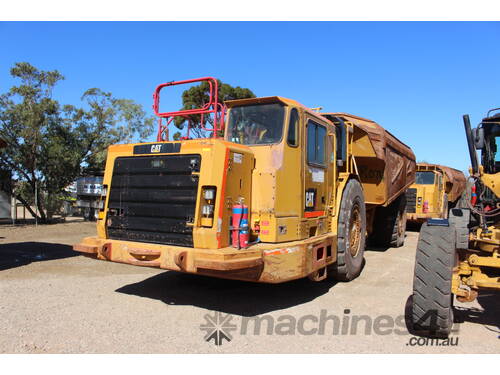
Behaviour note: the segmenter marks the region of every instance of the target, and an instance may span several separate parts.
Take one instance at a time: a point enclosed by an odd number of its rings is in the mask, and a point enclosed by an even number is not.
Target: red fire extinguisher
[[[232,246],[239,249],[242,248],[247,248],[249,244],[249,234],[248,211],[248,207],[242,203],[237,204],[233,205],[232,212],[232,221],[231,226],[232,232],[231,234]]]
[[[428,201],[424,201],[423,208],[423,212],[426,213],[429,211],[429,206]]]
[[[471,202],[472,206],[476,206],[475,205],[477,201],[477,198],[476,187],[474,184],[471,188]]]

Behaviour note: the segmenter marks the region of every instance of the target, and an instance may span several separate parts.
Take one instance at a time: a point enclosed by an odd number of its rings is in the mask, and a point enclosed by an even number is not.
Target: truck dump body
[[[434,166],[442,171],[446,176],[446,182],[445,191],[448,196],[448,201],[453,202],[457,201],[463,193],[466,187],[466,179],[463,173],[456,169],[449,167],[435,164],[419,163],[417,170],[419,170],[420,166],[424,167],[426,166],[430,167]]]
[[[360,130],[359,135],[355,137],[352,151],[363,187],[365,191],[365,199],[367,203],[385,206],[389,204],[411,185],[415,180],[416,163],[414,154],[410,148],[374,121],[346,113],[322,113],[322,115],[337,125],[342,121],[352,123],[356,129]]]

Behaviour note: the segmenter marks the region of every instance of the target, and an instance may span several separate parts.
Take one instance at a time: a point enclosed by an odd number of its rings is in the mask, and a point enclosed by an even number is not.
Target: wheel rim
[[[358,254],[360,246],[361,238],[361,215],[359,205],[355,204],[353,207],[350,219],[349,228],[349,237],[350,249],[350,253],[354,258]]]

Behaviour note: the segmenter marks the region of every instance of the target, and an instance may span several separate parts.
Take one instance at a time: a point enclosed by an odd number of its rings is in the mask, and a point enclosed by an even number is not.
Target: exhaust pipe
[[[470,124],[470,119],[468,114],[463,115],[464,124],[467,140],[472,166],[472,175],[478,176],[479,170],[477,155]],[[481,227],[484,231],[488,232],[487,221],[484,213],[484,209],[483,202],[479,201],[480,210],[479,217],[479,223]],[[479,179],[475,184],[477,196],[481,196],[482,186]]]
[[[464,126],[467,139],[468,147],[472,166],[472,170],[473,174],[475,174],[479,173],[479,171],[477,155],[475,147],[471,128],[469,115],[465,114],[467,115],[463,115]]]

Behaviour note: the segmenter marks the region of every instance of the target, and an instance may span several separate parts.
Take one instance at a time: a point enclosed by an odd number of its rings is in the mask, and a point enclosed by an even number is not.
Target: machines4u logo
[[[229,342],[233,339],[231,332],[236,330],[237,328],[236,324],[231,323],[233,316],[230,314],[223,314],[220,312],[214,312],[214,315],[206,314],[204,315],[205,323],[199,326],[201,330],[205,332],[204,340],[208,342],[213,340],[214,344],[218,346],[222,345],[224,339]]]

